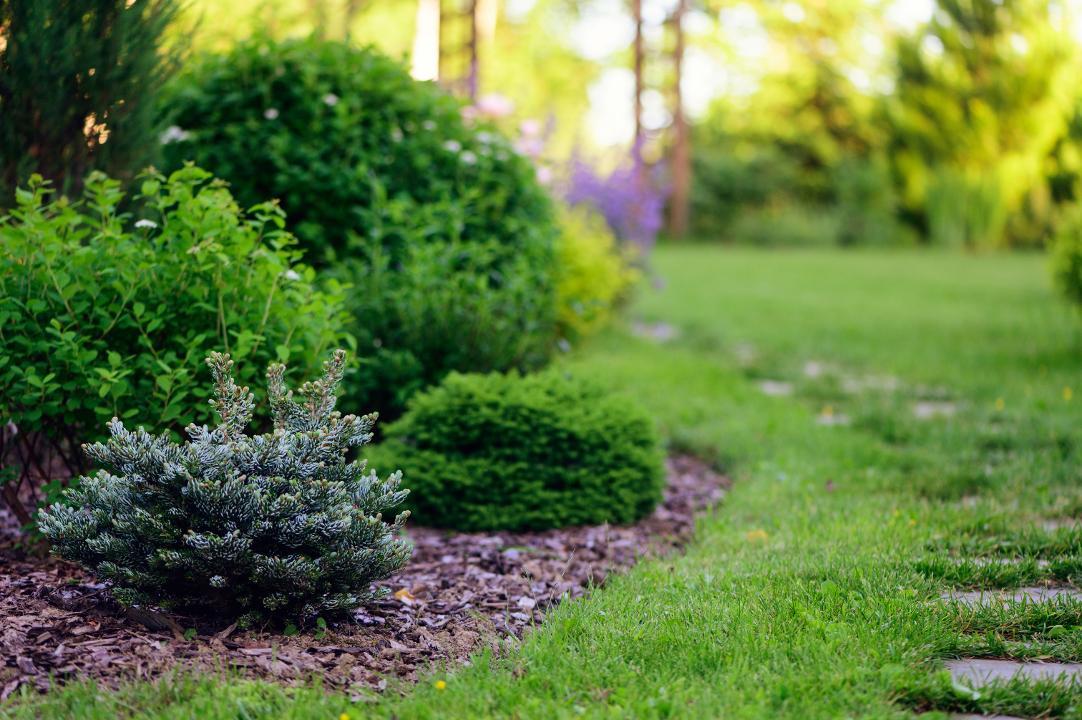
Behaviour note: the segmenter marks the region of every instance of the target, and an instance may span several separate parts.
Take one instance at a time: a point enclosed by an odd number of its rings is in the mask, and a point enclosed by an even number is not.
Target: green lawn
[[[414,689],[361,704],[314,689],[291,691],[264,684],[187,678],[108,693],[84,685],[21,701],[0,716],[54,718],[190,718],[485,717],[903,717],[920,708],[1079,717],[1082,691],[1055,685],[1009,685],[978,694],[954,687],[941,671],[940,659],[959,654],[1032,655],[1082,661],[1082,603],[975,614],[934,601],[948,586],[1005,586],[1047,578],[1082,578],[1082,529],[1045,529],[1040,521],[1082,514],[1082,322],[1051,293],[1042,259],[1035,256],[963,256],[906,252],[770,252],[692,246],[659,250],[654,263],[665,289],[645,292],[632,309],[633,317],[673,323],[682,333],[665,345],[615,331],[566,358],[568,368],[605,379],[648,405],[673,445],[711,458],[732,473],[738,482],[720,511],[702,522],[697,541],[683,557],[643,564],[587,599],[564,605],[537,631],[501,659],[478,657],[472,667],[438,671]],[[950,554],[1022,558],[1011,565],[954,563]],[[953,416],[919,421],[912,410],[919,401],[954,410]],[[792,383],[792,396],[766,397],[757,386],[762,378]],[[816,422],[821,414],[850,424],[829,426]]]

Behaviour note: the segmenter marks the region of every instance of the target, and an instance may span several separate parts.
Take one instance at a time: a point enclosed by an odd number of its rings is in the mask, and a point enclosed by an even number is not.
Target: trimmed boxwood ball
[[[418,523],[467,531],[492,530],[535,530],[586,524],[629,523],[648,515],[661,500],[664,481],[663,452],[651,417],[638,403],[625,396],[612,394],[600,385],[552,369],[536,375],[498,374],[451,374],[441,385],[414,397],[405,416],[388,428],[386,441],[371,451],[370,460],[379,467],[400,467],[411,493],[407,503]]]
[[[241,43],[226,54],[203,56],[167,88],[161,107],[171,126],[162,138],[165,163],[171,169],[191,160],[224,178],[242,205],[277,199],[289,217],[289,227],[307,251],[306,260],[352,285],[351,309],[361,371],[345,378],[349,404],[375,408],[386,418],[396,417],[413,391],[437,382],[449,371],[478,372],[534,369],[547,363],[556,339],[556,215],[530,161],[515,153],[509,141],[491,127],[463,120],[460,103],[433,84],[414,81],[401,64],[371,49],[315,39],[272,40],[256,39]]]

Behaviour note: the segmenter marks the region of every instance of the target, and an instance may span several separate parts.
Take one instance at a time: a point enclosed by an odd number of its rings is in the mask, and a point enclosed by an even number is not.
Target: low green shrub
[[[210,378],[192,372],[197,359],[218,348],[254,365],[293,359],[301,371],[313,368],[326,348],[341,341],[342,291],[334,284],[318,290],[314,270],[300,264],[294,238],[283,230],[284,214],[275,204],[261,204],[243,213],[224,186],[199,169],[190,166],[167,177],[145,176],[138,193],[126,197],[116,181],[92,173],[81,202],[53,199],[49,184],[37,178],[18,193],[17,205],[0,223],[0,418],[19,430],[1,463],[10,464],[19,455],[25,472],[33,460],[46,475],[50,472],[48,455],[60,455],[72,475],[84,471],[78,441],[99,439],[101,429],[111,417],[179,431],[182,418],[205,422],[210,412],[200,400],[211,390]],[[254,375],[246,370],[240,379],[247,383]]]
[[[738,215],[724,237],[733,243],[768,247],[827,247],[837,244],[840,235],[841,219],[835,208],[791,204],[786,204],[776,207],[746,210]]]
[[[595,333],[609,322],[617,305],[628,296],[632,287],[642,274],[632,264],[626,253],[621,251],[615,237],[602,216],[584,206],[563,209],[561,216],[561,233],[557,248],[558,258],[557,304],[559,329],[564,337],[584,337]]]
[[[420,523],[463,530],[532,530],[586,524],[632,522],[650,513],[661,499],[664,480],[663,456],[651,416],[629,398],[608,393],[602,386],[552,370],[533,375],[502,374],[474,375],[451,374],[441,385],[412,398],[406,415],[386,429],[386,441],[369,455],[374,464],[400,464],[412,493],[408,506]]]
[[[377,409],[387,418],[400,413],[406,397],[451,371],[533,369],[548,360],[555,338],[555,246],[558,230],[551,201],[536,179],[533,165],[493,128],[464,122],[459,103],[432,84],[413,81],[403,66],[373,50],[317,39],[277,41],[257,39],[240,44],[226,54],[203,57],[170,87],[162,107],[174,125],[163,148],[168,168],[192,159],[225,179],[242,204],[278,197],[311,262],[354,284],[351,326],[364,372],[346,380],[346,395],[356,404]]]
[[[1082,309],[1082,204],[1068,209],[1059,222],[1050,253],[1053,277],[1057,286],[1068,299]]]
[[[143,430],[129,431],[116,417],[109,423],[110,441],[87,447],[88,454],[105,468],[67,492],[67,500],[40,513],[39,528],[59,555],[79,563],[113,585],[110,592],[123,604],[203,611],[247,625],[267,619],[309,620],[318,616],[347,611],[380,596],[370,586],[406,564],[412,548],[398,536],[409,513],[399,514],[391,525],[382,521],[381,513],[399,505],[407,493],[398,489],[400,472],[383,479],[365,471],[364,461],[346,462],[347,451],[369,442],[375,416],[343,415],[336,410],[335,390],[343,374],[345,353],[339,349],[325,365],[322,378],[300,387],[301,404],[284,388],[284,365],[274,363],[267,371],[269,403],[275,427],[270,434],[246,435],[255,404],[254,396],[234,381],[230,356],[212,352],[207,361],[214,379],[214,407],[221,421],[213,428],[192,424],[186,429],[190,439],[181,445]]]

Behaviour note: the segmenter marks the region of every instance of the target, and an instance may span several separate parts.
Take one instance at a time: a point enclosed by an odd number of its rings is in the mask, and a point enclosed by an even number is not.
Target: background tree
[[[1026,207],[1034,208],[1046,191],[1047,158],[1065,132],[1072,95],[1072,44],[1055,19],[1055,6],[1047,0],[939,0],[933,18],[921,31],[898,42],[895,93],[885,101],[890,133],[889,148],[905,206],[910,218],[926,228],[933,242],[966,245],[1020,244],[1039,242],[1043,234],[1038,224],[1022,222]]]
[[[65,0],[2,0],[0,8],[0,205],[11,204],[14,187],[36,172],[53,181],[60,192],[78,192],[85,175],[94,168],[125,179],[152,160],[160,129],[153,107],[155,94],[176,67],[177,50],[161,47],[164,33],[178,13],[178,0],[94,0],[88,3]]]

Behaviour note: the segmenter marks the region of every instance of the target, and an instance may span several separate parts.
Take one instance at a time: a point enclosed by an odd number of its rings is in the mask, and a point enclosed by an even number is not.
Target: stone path
[[[1073,683],[1082,681],[1082,664],[1074,663],[1034,662],[969,658],[946,661],[946,667],[954,681],[964,683],[976,690],[997,681],[1008,681],[1015,678],[1030,680],[1065,680]]]
[[[1014,590],[947,591],[940,596],[943,600],[959,602],[968,606],[1030,602],[1036,603],[1053,601],[1059,598],[1082,600],[1082,592],[1075,587],[1052,586],[1050,587],[1026,587]]]

